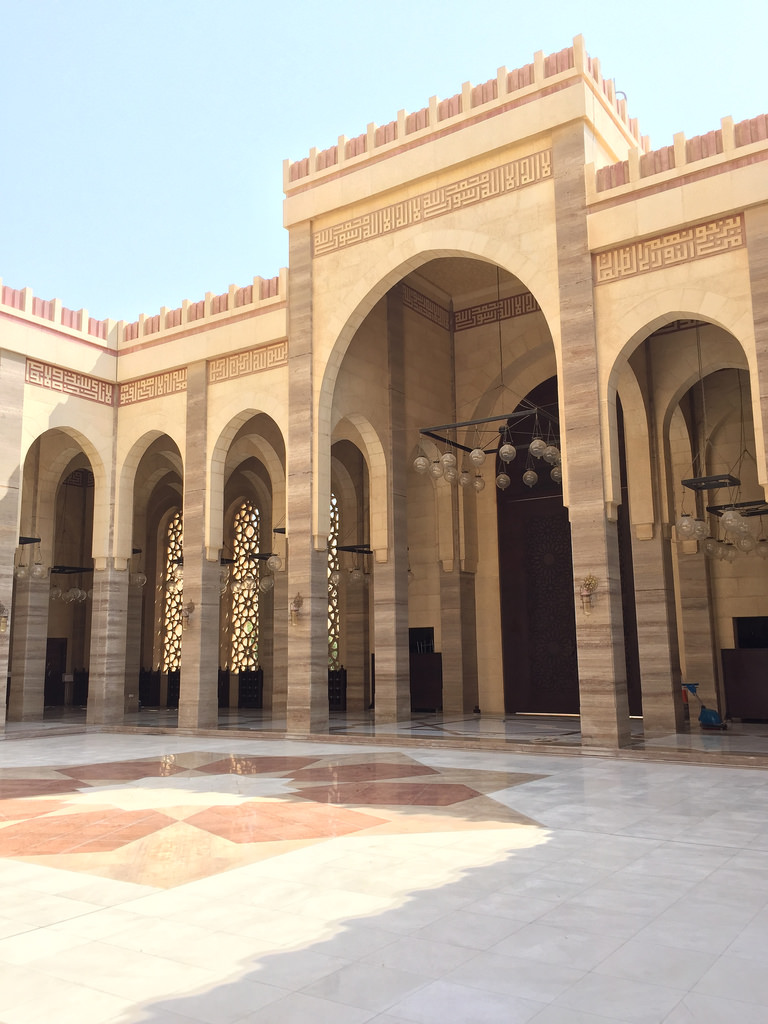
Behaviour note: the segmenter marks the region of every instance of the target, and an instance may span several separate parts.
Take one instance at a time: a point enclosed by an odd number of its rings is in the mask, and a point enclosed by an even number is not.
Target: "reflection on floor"
[[[52,724],[46,736],[0,742],[0,1020],[5,1024],[203,1024],[363,1024],[475,1024],[762,1023],[768,1018],[768,772],[762,769],[561,753],[443,746],[356,741],[350,736],[293,742],[273,735],[110,734],[84,729],[57,735]]]
[[[327,730],[319,736],[410,745],[437,742],[460,747],[468,744],[485,749],[527,750],[533,747],[550,752],[565,751],[576,753],[583,749],[578,716],[413,713],[408,720],[390,724],[375,723],[374,712],[331,713]],[[631,743],[621,755],[749,765],[768,764],[768,722],[729,721],[726,731],[702,730],[695,720],[680,734],[649,738],[644,737],[642,719],[630,719]],[[208,735],[224,731],[229,734],[247,736],[255,732],[275,737],[286,736],[286,722],[267,711],[247,709],[221,709],[216,730],[208,730]],[[42,723],[6,723],[6,736],[13,737],[62,732],[85,728],[85,708],[49,708]],[[175,731],[179,716],[175,709],[147,708],[125,717],[123,727],[127,730]]]

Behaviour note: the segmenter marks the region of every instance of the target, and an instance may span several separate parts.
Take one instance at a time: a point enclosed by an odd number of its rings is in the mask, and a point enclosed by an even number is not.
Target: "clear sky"
[[[740,120],[768,112],[767,0],[646,0],[642,3],[566,0],[481,3],[453,0],[389,0],[385,3],[235,0],[0,0],[0,90],[4,101],[0,169],[0,278],[11,287],[29,286],[42,298],[58,297],[69,308],[86,307],[95,318],[132,319],[252,280],[253,275],[274,276],[287,262],[287,234],[282,227],[282,160],[306,157],[310,147],[327,148],[342,134],[355,137],[371,122],[388,123],[400,109],[419,110],[433,94],[443,98],[494,76],[499,65],[514,68],[531,61],[534,52],[562,50],[581,32],[589,52],[628,97],[628,107],[655,148],[671,143],[674,131],[693,136],[719,127],[722,115]]]

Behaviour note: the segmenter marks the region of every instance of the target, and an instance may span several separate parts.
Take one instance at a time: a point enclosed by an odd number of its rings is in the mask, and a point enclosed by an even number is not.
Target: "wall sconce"
[[[580,594],[583,610],[587,615],[591,614],[595,592],[598,586],[599,580],[590,572],[582,581],[580,585]]]
[[[0,633],[5,633],[8,628],[9,614],[8,610],[4,604],[0,601]]]
[[[191,614],[195,611],[195,604],[191,601],[182,607],[182,629],[185,630],[189,627]]]
[[[289,605],[290,611],[291,624],[297,624],[300,610],[303,604],[303,599],[300,593],[297,593],[291,600]]]

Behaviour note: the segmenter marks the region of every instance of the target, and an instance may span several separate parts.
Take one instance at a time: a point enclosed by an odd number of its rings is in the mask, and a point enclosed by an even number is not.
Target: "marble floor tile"
[[[95,732],[8,739],[0,746],[0,1020],[5,1024],[184,1024],[270,1023],[497,1024],[532,1021],[542,1024],[722,1024],[755,1024],[768,1018],[768,990],[760,970],[768,951],[768,773],[759,769],[525,751],[396,746],[403,733],[391,729],[392,744],[340,740],[291,741],[277,736],[124,734]],[[461,716],[450,726],[462,734]]]

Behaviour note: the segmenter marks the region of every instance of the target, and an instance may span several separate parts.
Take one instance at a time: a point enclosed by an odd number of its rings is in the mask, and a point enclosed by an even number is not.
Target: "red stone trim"
[[[605,193],[597,193],[597,197],[588,201],[588,214],[596,213],[632,202],[677,188],[685,187],[699,181],[768,161],[768,149],[759,152],[739,157],[670,178],[664,181],[645,185],[646,178],[633,183],[626,182],[619,187],[628,189],[619,196],[605,196]]]
[[[429,191],[314,232],[313,239],[313,255],[317,257],[333,253],[371,239],[384,236],[403,229],[520,189],[552,177],[552,150],[548,149],[513,160],[494,168],[474,174]]]
[[[73,397],[81,398],[98,404],[110,406],[114,404],[116,388],[114,383],[72,370],[62,368],[36,359],[26,358],[25,383]]]
[[[618,247],[593,255],[593,279],[596,286],[719,254],[745,245],[744,215],[739,213]]]
[[[208,361],[208,384],[214,384],[265,371],[274,367],[287,364],[288,358],[288,343],[286,338],[279,341],[266,344],[244,351],[224,356]]]

